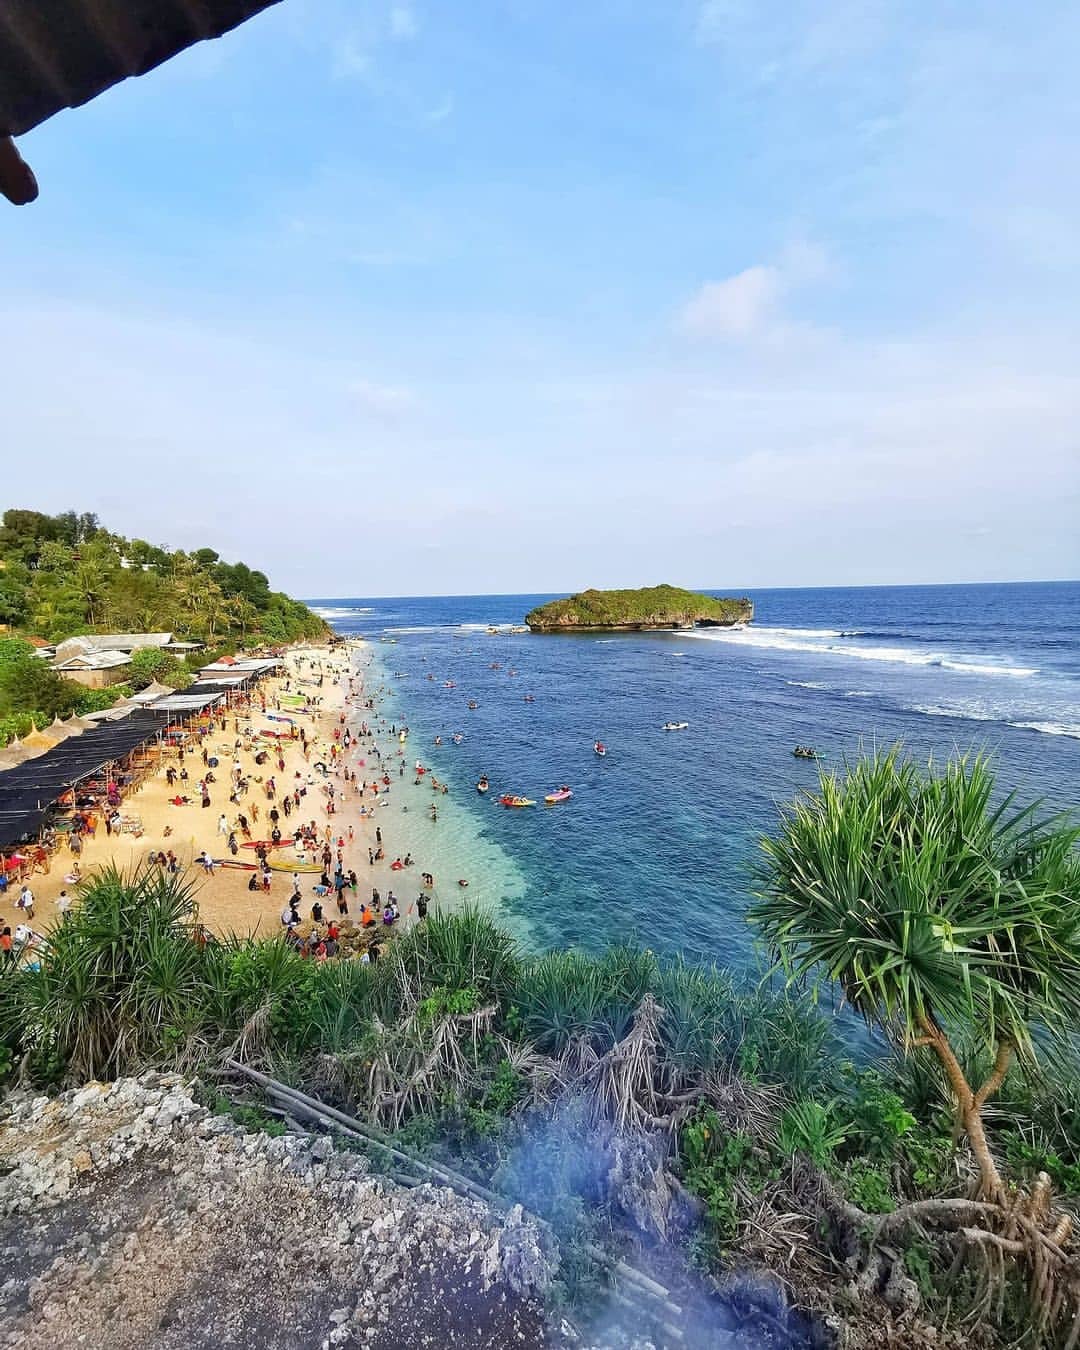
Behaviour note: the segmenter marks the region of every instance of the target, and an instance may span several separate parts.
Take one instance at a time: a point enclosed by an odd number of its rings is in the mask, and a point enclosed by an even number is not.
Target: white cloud
[[[333,75],[337,78],[352,78],[372,86],[378,82],[377,57],[385,54],[386,42],[403,43],[413,40],[419,34],[419,22],[415,11],[408,0],[395,0],[388,10],[380,12],[369,10],[358,16],[358,20],[335,46],[333,60]]]
[[[699,337],[745,338],[759,333],[774,320],[778,301],[783,291],[783,279],[778,267],[758,265],[751,267],[724,280],[706,282],[684,307],[680,316],[680,327],[688,334]]]
[[[701,46],[711,45],[725,41],[734,27],[739,26],[745,21],[746,13],[742,0],[703,0],[698,10],[695,25],[695,39]]]
[[[332,72],[335,78],[354,78],[364,80],[370,78],[374,69],[372,46],[367,38],[354,32],[338,43],[334,50]]]
[[[361,378],[350,382],[348,390],[353,399],[365,410],[382,416],[396,416],[406,411],[414,405],[414,398],[412,392],[404,387],[376,382]]]
[[[391,8],[389,19],[390,35],[396,40],[402,41],[414,39],[419,31],[419,23],[415,12],[409,3],[394,3]]]
[[[777,342],[797,335],[810,336],[815,332],[809,325],[796,323],[785,314],[782,303],[794,289],[824,280],[832,274],[832,266],[827,254],[819,245],[798,238],[788,244],[774,263],[754,265],[722,280],[705,282],[685,304],[679,314],[678,327],[684,333],[694,338]]]
[[[455,106],[455,98],[451,95],[447,95],[427,113],[427,121],[432,124],[438,124],[447,120],[453,113]]]

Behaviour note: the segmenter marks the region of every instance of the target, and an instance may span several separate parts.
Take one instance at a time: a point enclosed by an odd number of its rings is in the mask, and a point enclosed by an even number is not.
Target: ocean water
[[[779,804],[816,781],[817,765],[792,758],[794,744],[814,744],[834,766],[863,749],[900,740],[920,758],[980,749],[992,752],[1001,782],[1058,809],[1080,804],[1080,583],[753,591],[756,621],[742,632],[488,636],[487,626],[520,623],[528,609],[549,595],[312,600],[340,633],[372,639],[371,659],[388,689],[387,712],[410,725],[409,758],[423,758],[453,789],[436,825],[426,815],[431,793],[408,782],[410,812],[395,815],[394,831],[420,861],[433,829],[457,868],[532,945],[596,947],[623,938],[696,959],[744,969],[759,958],[745,916],[760,835],[776,825]],[[506,811],[494,801],[505,790],[539,799],[536,809]],[[564,782],[574,789],[570,803],[545,808],[542,796]],[[481,772],[492,780],[487,799],[474,791]],[[688,721],[687,731],[663,732],[666,720]],[[609,746],[604,760],[591,751],[597,737]]]

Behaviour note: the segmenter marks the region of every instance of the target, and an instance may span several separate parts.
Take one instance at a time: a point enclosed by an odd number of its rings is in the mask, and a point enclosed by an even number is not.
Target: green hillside
[[[173,551],[109,531],[93,514],[70,511],[53,517],[32,510],[10,509],[3,513],[0,537],[0,743],[35,720],[106,706],[131,689],[122,685],[94,692],[63,679],[35,656],[29,638],[54,644],[72,636],[97,632],[173,632],[178,639],[205,643],[211,654],[234,650],[239,645],[279,644],[327,635],[327,624],[302,603],[271,589],[267,576],[241,562],[227,563],[212,548]],[[165,653],[143,652],[131,672],[135,689],[157,678],[178,688],[191,681],[191,667]],[[209,658],[205,651],[192,660],[198,666]]]

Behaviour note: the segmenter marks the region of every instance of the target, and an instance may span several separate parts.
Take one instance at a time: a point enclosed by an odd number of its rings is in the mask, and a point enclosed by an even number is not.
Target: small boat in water
[[[555,804],[563,802],[570,799],[573,795],[572,791],[568,785],[562,785],[555,791],[546,795],[544,800],[546,804]]]
[[[518,808],[531,807],[536,805],[535,800],[522,796],[514,794],[505,794],[498,799],[500,804],[507,808]]]
[[[523,701],[527,703],[535,703],[535,698],[532,694],[527,694],[523,697]]]
[[[816,760],[823,758],[822,754],[812,747],[800,746],[796,746],[792,752],[794,757],[803,759]]]
[[[595,754],[601,757],[606,756],[607,752],[606,744],[598,740],[594,742],[593,749]]]
[[[678,731],[688,729],[689,723],[685,721],[676,722],[670,721],[663,724],[662,729],[666,731]]]
[[[489,789],[489,781],[486,775],[482,775],[476,785],[477,792],[481,794],[486,794]]]
[[[475,700],[469,700],[467,704],[468,709],[473,710],[477,709],[478,705]]]
[[[456,687],[455,682],[449,680],[444,682],[442,687],[445,689],[452,689]]]

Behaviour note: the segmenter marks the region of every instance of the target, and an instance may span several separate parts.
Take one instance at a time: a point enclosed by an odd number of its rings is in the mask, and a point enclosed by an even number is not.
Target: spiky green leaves
[[[993,776],[985,757],[964,758],[923,771],[894,748],[855,763],[843,776],[823,774],[817,791],[803,796],[784,812],[779,834],[763,841],[765,859],[751,916],[791,977],[823,972],[838,983],[859,1013],[911,1042],[926,1017],[953,1026],[975,1025],[990,1045],[1006,1039],[1028,1054],[1032,1024],[1071,1025],[1080,1015],[1080,828],[1062,817],[1040,818],[1036,805],[1017,809],[1013,795],[997,799]]]

